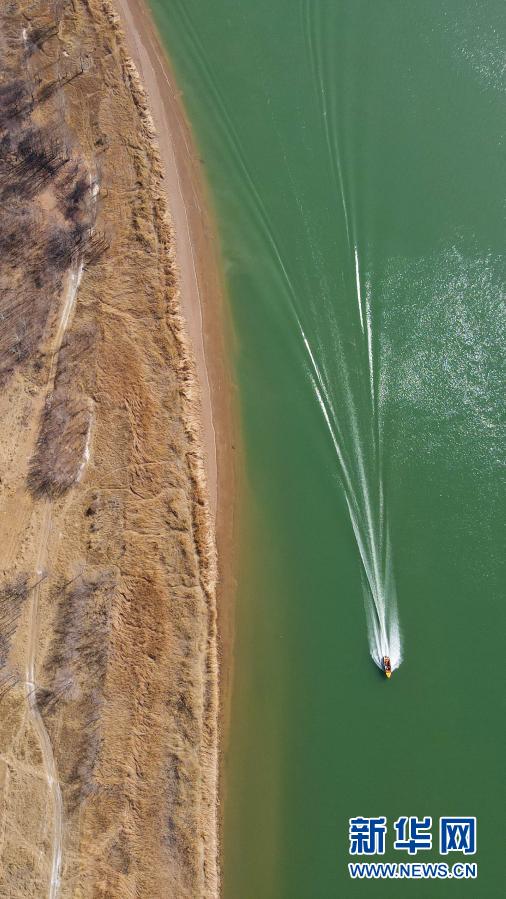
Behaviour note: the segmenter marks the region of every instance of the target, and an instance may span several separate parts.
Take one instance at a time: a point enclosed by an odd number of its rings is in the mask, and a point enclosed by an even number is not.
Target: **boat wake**
[[[376,612],[376,603],[372,604],[367,599],[367,587],[364,592],[365,600],[365,611],[367,623],[369,645],[371,657],[378,667],[383,670],[384,665],[383,661],[385,657],[390,658],[391,670],[396,670],[402,662],[402,652],[401,635],[395,595],[394,590],[388,594],[388,600],[381,604],[381,615]]]
[[[361,561],[364,599],[371,657],[383,669],[383,656],[390,656],[392,670],[399,667],[402,657],[396,594],[383,485],[380,366],[375,344],[372,309],[372,285],[367,277],[361,278],[361,262],[352,205],[348,204],[345,177],[346,167],[340,150],[337,108],[331,87],[334,83],[333,52],[327,53],[324,46],[325,24],[319,13],[319,5],[306,0],[300,0],[313,81],[328,153],[329,182],[336,234],[331,236],[336,265],[330,274],[323,258],[319,228],[300,192],[289,154],[283,151],[284,170],[289,181],[304,244],[310,290],[304,289],[299,278],[290,269],[282,238],[276,233],[270,212],[248,162],[240,132],[236,128],[215,74],[207,62],[206,53],[184,3],[176,4],[194,53],[203,72],[215,113],[215,126],[243,181],[242,207],[247,210],[273,263],[277,291],[284,296],[303,344],[305,373],[311,384],[337,457],[336,478],[343,487],[352,527]],[[284,138],[273,117],[273,127],[282,148]],[[325,239],[329,236],[326,222]]]
[[[300,11],[312,77],[327,149],[330,182],[333,186],[335,208],[338,214],[335,220],[338,269],[334,286],[321,279],[322,292],[312,310],[313,351],[306,333],[301,330],[310,364],[310,377],[337,455],[350,518],[362,565],[364,603],[371,658],[384,671],[384,658],[389,657],[392,672],[402,663],[402,642],[397,606],[397,598],[384,490],[382,404],[384,389],[380,364],[379,337],[374,330],[372,302],[373,288],[371,279],[362,269],[357,238],[356,211],[352,188],[350,204],[345,176],[347,169],[341,149],[341,123],[339,117],[339,101],[336,91],[335,52],[326,39],[328,33],[321,7],[306,0],[301,0]],[[349,301],[353,295],[356,301],[355,305]]]
[[[381,429],[377,420],[379,416],[375,402],[374,377],[371,363],[369,382],[373,384],[371,417],[365,420],[358,414],[349,385],[350,378],[344,378],[348,385],[347,400],[342,406],[339,414],[323,369],[319,365],[299,319],[299,328],[309,361],[309,376],[336,453],[351,523],[362,565],[362,584],[370,654],[377,666],[382,670],[384,657],[389,657],[392,671],[396,670],[402,662],[402,644],[390,539],[384,499],[381,447]],[[367,358],[373,359],[371,348]]]

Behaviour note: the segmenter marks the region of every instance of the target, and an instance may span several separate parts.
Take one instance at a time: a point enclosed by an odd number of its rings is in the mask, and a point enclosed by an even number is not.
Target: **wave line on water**
[[[260,190],[246,160],[241,141],[218,84],[206,61],[205,54],[186,7],[178,1],[177,9],[192,39],[191,50],[198,66],[204,72],[216,114],[216,122],[224,141],[244,178],[249,209],[259,230],[267,241],[279,272],[282,288],[298,328],[309,363],[307,374],[335,451],[352,527],[364,572],[364,598],[371,656],[381,668],[384,655],[389,655],[394,670],[401,662],[400,635],[388,533],[384,512],[384,492],[381,474],[379,423],[375,392],[371,291],[368,280],[362,290],[359,249],[351,237],[353,218],[348,209],[343,175],[335,108],[333,103],[328,104],[325,87],[326,70],[322,23],[311,4],[305,3],[304,16],[315,89],[324,127],[332,181],[340,202],[348,248],[355,261],[355,278],[346,276],[346,269],[341,269],[344,282],[356,289],[361,332],[364,342],[364,367],[367,373],[363,387],[356,383],[356,359],[347,359],[347,350],[330,297],[334,294],[327,284],[320,298],[324,309],[311,302],[312,326],[317,329],[321,321],[333,338],[332,356],[325,358],[326,338],[318,347],[321,359],[319,364],[299,315],[297,290],[273,228]],[[337,358],[339,366],[339,410],[332,399],[334,378],[330,374]],[[371,415],[360,414],[362,392],[365,387],[369,399]],[[306,232],[308,227],[303,208],[298,204]]]
[[[363,569],[364,602],[370,651],[372,657],[378,667],[383,668],[383,657],[389,656],[392,670],[398,668],[402,660],[401,638],[397,607],[397,602],[391,557],[390,539],[383,508],[383,487],[381,475],[379,479],[379,513],[376,522],[371,504],[369,488],[359,436],[353,426],[350,431],[354,436],[359,477],[354,479],[342,447],[343,439],[337,416],[310,343],[297,316],[300,331],[311,365],[310,379],[340,465],[346,502]]]

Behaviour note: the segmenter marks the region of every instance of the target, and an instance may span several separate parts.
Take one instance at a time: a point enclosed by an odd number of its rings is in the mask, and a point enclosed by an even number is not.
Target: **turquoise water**
[[[504,732],[502,563],[504,524],[501,484],[504,432],[503,404],[506,14],[503,2],[444,2],[265,0],[154,0],[153,8],[183,90],[217,210],[226,280],[238,340],[234,366],[239,385],[248,483],[242,522],[231,737],[225,761],[224,892],[226,899],[320,899],[356,895],[491,897],[502,895],[501,830]],[[439,860],[436,819],[441,815],[478,816],[478,881],[351,883],[348,874],[348,818],[386,814],[390,827],[385,860]],[[433,816],[435,847],[413,858],[391,848],[393,820],[402,815]],[[386,648],[400,666],[388,684],[375,665]]]

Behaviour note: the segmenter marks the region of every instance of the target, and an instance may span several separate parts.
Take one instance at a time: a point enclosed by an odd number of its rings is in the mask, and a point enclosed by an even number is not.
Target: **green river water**
[[[504,895],[504,679],[503,524],[500,482],[504,433],[502,386],[505,262],[506,8],[502,0],[153,0],[153,9],[178,77],[205,166],[218,218],[224,268],[237,342],[232,363],[239,388],[247,483],[242,504],[231,733],[225,759],[223,896],[227,899],[327,899],[352,896],[497,897]],[[478,880],[352,882],[348,875],[348,818],[383,815],[388,818],[386,861],[477,861]],[[478,853],[439,856],[438,817],[477,816]],[[394,820],[403,815],[433,816],[434,848],[414,856],[392,848]],[[388,683],[370,657],[386,650],[401,666]]]

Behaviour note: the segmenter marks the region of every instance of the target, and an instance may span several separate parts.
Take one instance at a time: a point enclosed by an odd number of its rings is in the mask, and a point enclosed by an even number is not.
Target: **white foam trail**
[[[383,658],[387,655],[390,659],[391,667],[392,671],[396,670],[402,662],[401,635],[397,615],[391,615],[388,627],[380,625],[377,616],[372,613],[372,606],[366,602],[364,603],[368,632],[368,637],[371,656],[378,667],[383,671]]]
[[[376,660],[380,658],[378,648],[392,645],[390,656],[394,668],[399,662],[401,653],[394,648],[400,641],[394,610],[397,606],[389,597],[389,580],[393,580],[387,561],[387,534],[383,514],[382,483],[377,481],[382,468],[376,459],[372,468],[367,464],[366,455],[372,429],[370,419],[365,423],[360,419],[352,384],[353,374],[346,364],[346,350],[341,345],[338,323],[333,322],[331,303],[325,310],[325,317],[335,339],[335,351],[342,363],[340,374],[340,389],[347,401],[343,421],[332,401],[331,381],[326,369],[324,358],[319,366],[297,314],[298,297],[270,220],[269,214],[243,152],[240,139],[212,71],[206,62],[206,55],[183,3],[179,11],[193,40],[195,53],[204,72],[216,114],[216,122],[224,142],[243,176],[249,210],[258,229],[267,241],[279,270],[281,283],[298,326],[309,362],[308,376],[331,438],[341,472],[346,498],[367,584],[366,600],[377,621],[378,640],[371,640],[371,653]],[[351,223],[346,196],[335,104],[326,102],[324,54],[321,44],[322,26],[317,5],[306,0],[304,11],[317,96],[327,143],[332,176],[341,204],[348,246],[351,253],[355,244],[351,239]],[[367,340],[368,378],[372,402],[371,415],[375,416],[372,329],[370,309],[364,314],[359,255],[355,246],[355,268],[361,329]],[[379,495],[379,512],[375,517],[372,499]],[[304,205],[298,202],[299,210],[304,221]],[[317,241],[310,241],[309,245],[317,246]],[[317,315],[323,310],[313,309]],[[377,444],[374,452],[380,453]]]
[[[332,404],[318,366],[308,340],[298,318],[297,319],[300,331],[305,347],[309,357],[314,374],[319,384],[317,384],[314,377],[311,376],[311,381],[333,443],[342,471],[346,484],[346,488],[353,499],[356,503],[356,498],[347,464],[346,463],[339,442],[338,438],[334,432],[327,407],[329,407],[333,414]]]
[[[339,360],[340,401],[337,410],[333,405],[331,383],[325,364],[325,347],[316,347],[322,357],[321,368],[299,323],[305,346],[311,365],[311,381],[339,460],[350,518],[364,572],[364,596],[371,654],[375,662],[382,668],[384,655],[390,656],[392,668],[397,668],[402,661],[401,639],[385,509],[381,454],[381,424],[374,379],[379,376],[378,389],[382,387],[380,370],[375,373],[371,301],[372,292],[369,280],[362,284],[359,248],[354,237],[353,204],[349,215],[344,182],[338,122],[338,106],[331,90],[327,100],[327,85],[335,84],[333,54],[325,38],[325,20],[318,5],[308,0],[302,0],[300,10],[317,99],[322,117],[332,176],[341,203],[348,245],[354,260],[354,275],[361,333],[364,340],[365,386],[370,397],[370,416],[365,418],[361,411],[360,384],[356,385],[355,370],[347,364],[346,348],[341,343],[338,327],[335,336],[335,351]],[[332,325],[332,310],[326,307],[331,316],[327,324]],[[321,310],[314,309],[317,315],[321,315]]]
[[[338,421],[326,386],[311,346],[299,320],[297,319],[303,342],[311,364],[310,379],[334,447],[341,469],[350,518],[362,564],[364,577],[364,601],[371,658],[382,669],[384,655],[390,658],[392,670],[398,668],[402,660],[401,636],[397,610],[397,603],[388,529],[384,513],[384,494],[380,464],[375,469],[375,474],[379,479],[378,492],[379,508],[377,517],[373,512],[367,475],[356,416],[352,413],[350,423],[353,442],[353,454],[358,466],[357,476],[353,477],[341,447]],[[372,366],[372,350],[369,358]]]
[[[381,440],[376,435],[378,409],[375,401],[372,329],[371,291],[370,281],[366,280],[365,301],[365,329],[363,315],[359,252],[355,244],[355,268],[357,292],[363,334],[366,340],[368,378],[371,402],[372,434],[374,457],[373,471],[368,470],[365,458],[364,439],[354,401],[348,371],[345,364],[342,371],[344,391],[347,397],[347,429],[351,435],[351,447],[345,455],[345,443],[336,411],[332,402],[330,391],[295,308],[295,291],[284,264],[282,270],[290,292],[291,305],[310,364],[310,380],[332,441],[340,467],[351,522],[364,571],[364,597],[370,652],[375,663],[382,669],[384,656],[390,656],[392,670],[398,668],[402,660],[401,638],[388,532],[384,511],[384,491],[381,470]],[[377,486],[378,512],[375,516],[372,504],[370,482],[374,478],[373,488]],[[356,473],[352,472],[353,461],[357,467]],[[369,431],[370,421],[365,429]]]
[[[359,311],[362,333],[364,333],[364,324],[362,304],[361,290],[360,277],[359,265],[358,252],[356,245],[354,248],[355,268],[355,275],[357,295]]]
[[[373,361],[372,338],[371,305],[371,286],[369,282],[366,282],[366,289],[365,297],[366,305],[367,340],[368,363],[371,398],[373,410],[375,405],[374,374]]]

